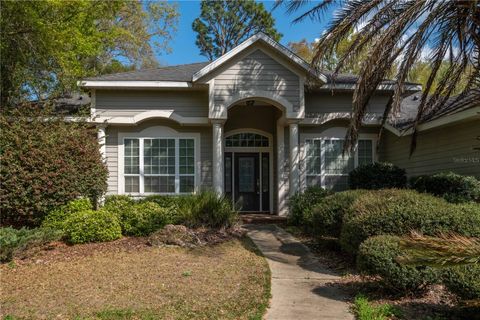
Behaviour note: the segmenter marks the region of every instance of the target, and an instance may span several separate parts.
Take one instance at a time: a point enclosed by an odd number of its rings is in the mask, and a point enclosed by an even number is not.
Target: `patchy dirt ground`
[[[60,243],[52,244],[48,250],[38,252],[32,257],[1,266],[0,317],[10,315],[21,318],[48,319],[94,318],[103,319],[136,319],[151,318],[174,319],[247,319],[261,315],[268,301],[270,277],[269,269],[263,257],[259,255],[251,242],[246,238],[232,240],[211,246],[204,246],[192,249],[149,246],[145,238],[124,238],[113,242],[70,246]]]
[[[382,289],[377,279],[364,277],[357,275],[354,266],[354,262],[346,255],[342,254],[339,250],[338,244],[332,239],[324,238],[326,239],[316,240],[301,233],[299,229],[292,227],[286,227],[286,230],[290,232],[307,245],[323,264],[343,275],[342,279],[336,283],[330,284],[342,289],[346,292],[353,298],[360,293],[366,295],[373,304],[390,304],[399,308],[403,317],[399,319],[432,320],[480,320],[480,311],[465,310],[459,307],[455,296],[449,293],[443,286],[439,285],[431,286],[423,295],[409,296],[397,296],[383,290]]]

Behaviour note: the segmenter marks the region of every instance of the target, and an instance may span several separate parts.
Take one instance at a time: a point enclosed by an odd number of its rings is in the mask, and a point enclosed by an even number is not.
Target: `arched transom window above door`
[[[268,137],[257,133],[252,133],[246,132],[244,133],[238,133],[227,136],[225,140],[225,146],[228,147],[268,147],[270,146]]]

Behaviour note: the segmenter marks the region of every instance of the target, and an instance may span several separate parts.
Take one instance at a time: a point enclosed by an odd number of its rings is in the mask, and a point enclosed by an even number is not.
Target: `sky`
[[[200,14],[200,5],[199,1],[172,1],[178,3],[178,9],[180,14],[177,32],[170,44],[172,52],[168,54],[163,53],[157,57],[161,65],[173,65],[207,61],[206,57],[200,55],[200,51],[195,44],[196,33],[192,29],[192,23]],[[300,23],[294,24],[290,23],[297,16],[293,15],[289,15],[285,12],[284,8],[280,7],[271,12],[276,22],[276,29],[284,35],[279,43],[286,45],[290,42],[298,41],[305,38],[309,41],[313,41],[320,36],[327,26],[330,19],[333,13],[333,9],[325,14],[323,21],[313,21],[307,19]],[[268,11],[273,9],[275,1],[262,1]]]

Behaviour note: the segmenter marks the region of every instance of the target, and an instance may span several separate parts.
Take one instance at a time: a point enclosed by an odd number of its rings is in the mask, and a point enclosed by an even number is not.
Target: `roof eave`
[[[107,80],[85,80],[81,81],[78,81],[77,84],[79,87],[96,89],[97,88],[111,89],[122,88],[189,88],[193,86],[192,82],[186,81],[134,81],[136,80],[129,81]]]

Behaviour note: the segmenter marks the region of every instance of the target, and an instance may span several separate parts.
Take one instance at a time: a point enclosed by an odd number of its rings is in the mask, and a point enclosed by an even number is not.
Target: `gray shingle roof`
[[[195,63],[155,68],[126,72],[110,74],[96,77],[87,78],[84,80],[105,81],[191,81],[193,74],[200,70],[210,63],[208,62],[198,62],[200,63]]]
[[[191,81],[194,74],[209,64],[211,62],[200,62],[198,63],[186,64],[148,69],[126,72],[104,75],[96,77],[91,77],[83,80],[104,81],[187,81]],[[355,84],[359,76],[353,74],[345,73],[339,73],[335,79],[335,83],[344,84]],[[333,79],[333,73],[328,71],[321,71],[327,77],[329,84]],[[390,79],[383,82],[386,83],[394,83]]]
[[[420,123],[425,123],[445,116],[454,114],[480,105],[480,90],[476,89],[473,89],[463,96],[458,96],[450,97],[445,104],[438,108],[425,113],[420,120]],[[421,99],[421,93],[415,93],[403,99],[398,113],[390,117],[388,123],[400,130],[404,130],[410,128],[413,124],[416,118]]]

